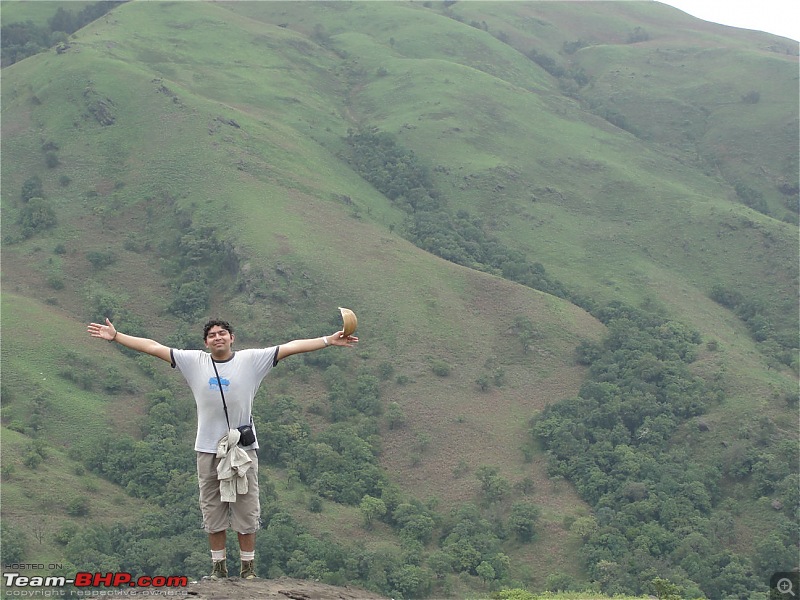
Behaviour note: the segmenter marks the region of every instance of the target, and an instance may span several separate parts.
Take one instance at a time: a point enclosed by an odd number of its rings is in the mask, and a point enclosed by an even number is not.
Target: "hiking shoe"
[[[248,580],[257,578],[255,571],[254,561],[242,561],[240,577],[243,579],[248,579]]]
[[[226,560],[224,559],[218,561],[214,561],[213,565],[213,569],[209,579],[215,581],[228,578],[228,574]]]

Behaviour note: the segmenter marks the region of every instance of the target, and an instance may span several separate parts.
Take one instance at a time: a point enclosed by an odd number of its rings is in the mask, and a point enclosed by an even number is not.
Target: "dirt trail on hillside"
[[[283,577],[278,579],[259,579],[247,581],[235,578],[219,581],[203,580],[189,583],[187,587],[175,588],[132,588],[128,590],[119,590],[121,596],[140,598],[162,598],[206,600],[255,600],[268,599],[291,600],[389,600],[385,597],[359,588],[332,586],[313,581],[300,580]]]

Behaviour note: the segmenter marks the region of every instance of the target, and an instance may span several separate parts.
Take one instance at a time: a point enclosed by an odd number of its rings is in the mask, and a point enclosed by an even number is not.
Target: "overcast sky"
[[[657,0],[663,3],[670,5],[698,18],[708,21],[736,27],[764,31],[796,40],[800,40],[800,1],[796,0]]]

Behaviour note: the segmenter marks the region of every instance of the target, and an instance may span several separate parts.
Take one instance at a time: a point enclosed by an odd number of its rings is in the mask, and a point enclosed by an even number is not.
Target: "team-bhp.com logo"
[[[72,585],[78,588],[112,588],[139,587],[144,588],[164,587],[175,588],[188,586],[188,580],[187,576],[143,576],[135,577],[130,573],[124,572],[110,573],[90,572],[78,572],[71,579],[64,576],[48,576],[28,575],[17,572],[4,572],[2,576],[6,588],[62,588],[68,585]]]

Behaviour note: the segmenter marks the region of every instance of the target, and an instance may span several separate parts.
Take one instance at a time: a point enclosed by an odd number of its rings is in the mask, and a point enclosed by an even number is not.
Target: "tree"
[[[562,572],[555,572],[548,575],[545,581],[545,589],[549,592],[563,592],[572,590],[575,585],[575,577]]]
[[[386,514],[387,510],[385,503],[380,499],[369,495],[365,495],[360,502],[359,508],[364,519],[365,528],[372,530],[374,519],[382,517]]]
[[[494,594],[493,597],[499,600],[535,600],[539,596],[520,588],[505,588]]]
[[[58,31],[70,34],[78,29],[75,16],[71,11],[65,10],[63,7],[59,7],[54,16],[49,19],[48,23],[51,31],[54,32]]]
[[[598,525],[596,519],[592,516],[584,516],[576,519],[571,525],[570,530],[580,536],[585,542],[597,529]]]
[[[372,416],[377,416],[384,410],[380,401],[380,390],[378,378],[372,375],[362,373],[357,377],[356,384],[356,397],[354,401],[355,406],[359,412]]]
[[[484,583],[487,583],[494,580],[496,576],[495,571],[491,564],[483,560],[475,569],[478,576],[482,579]]]
[[[656,596],[659,600],[681,600],[682,597],[680,588],[676,585],[670,582],[669,580],[657,577],[650,582],[653,588]]]
[[[388,580],[394,591],[398,592],[402,598],[419,598],[426,597],[430,590],[431,586],[431,577],[429,572],[423,568],[415,565],[406,564],[394,569],[389,573]]]
[[[499,552],[493,556],[489,562],[492,566],[494,570],[496,579],[503,579],[510,569],[511,565],[511,559],[506,553]]]
[[[2,42],[2,67],[7,66],[43,50],[48,46],[49,32],[46,27],[39,27],[29,20],[25,22],[11,23],[3,26],[0,35]]]
[[[535,527],[540,515],[540,509],[534,504],[527,502],[517,502],[512,506],[512,510],[508,522],[509,529],[514,532],[517,537],[521,542],[526,543],[531,542],[535,534]]]
[[[498,474],[498,470],[494,467],[483,466],[478,469],[476,475],[481,483],[481,489],[486,502],[490,504],[504,500],[511,493],[511,487],[508,481]]]
[[[797,548],[788,546],[779,534],[774,533],[756,543],[755,554],[753,561],[759,572],[770,573],[781,571],[789,571],[796,565],[797,555]]]
[[[446,545],[446,550],[453,558],[453,563],[458,571],[473,571],[481,561],[481,554],[468,540],[461,540]]]
[[[429,555],[427,562],[428,566],[433,572],[438,579],[442,578],[453,570],[454,559],[452,555],[446,552],[438,550]]]
[[[209,297],[208,289],[205,283],[200,281],[190,281],[179,286],[175,297],[169,307],[170,312],[185,319],[190,320],[208,307]]]
[[[514,319],[514,326],[515,332],[522,345],[523,352],[527,354],[530,350],[534,340],[535,334],[535,327],[529,318],[524,316],[519,316]]]
[[[421,513],[417,513],[410,516],[403,521],[400,531],[402,536],[416,540],[422,543],[428,543],[431,539],[435,524],[433,518],[426,514]]]
[[[26,542],[24,535],[14,527],[10,525],[7,519],[0,522],[0,536],[2,540],[0,547],[0,556],[4,565],[23,562]]]
[[[390,430],[404,426],[406,422],[406,417],[404,412],[399,403],[393,401],[387,406],[386,417],[388,426]]]

